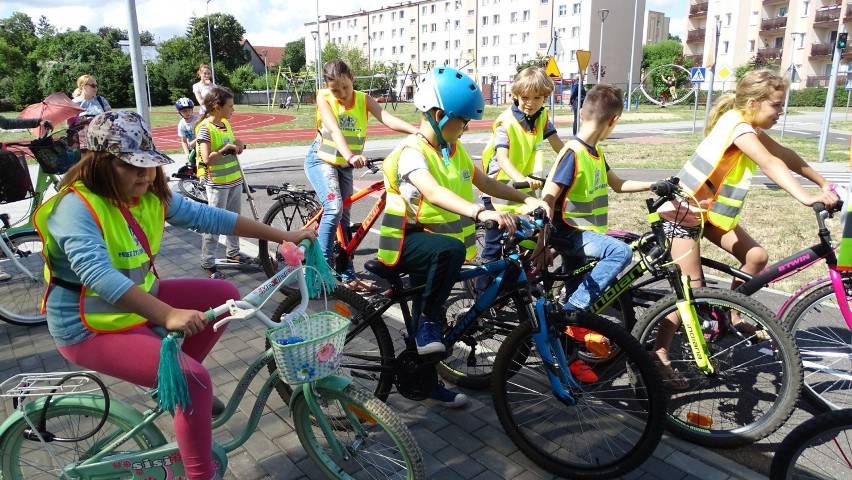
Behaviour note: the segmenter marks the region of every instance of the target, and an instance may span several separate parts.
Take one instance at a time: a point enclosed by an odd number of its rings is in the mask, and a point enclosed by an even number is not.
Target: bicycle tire
[[[819,414],[807,420],[795,428],[784,438],[774,456],[770,469],[770,478],[779,480],[810,479],[819,479],[834,480],[842,478],[849,478],[852,468],[852,410],[844,409]]]
[[[576,325],[601,333],[622,351],[619,360],[594,367],[599,381],[576,388],[563,384],[566,390],[573,393],[578,404],[571,406],[557,399],[553,392],[547,372],[532,337],[533,327],[531,322],[522,322],[507,338],[501,347],[495,364],[492,391],[494,407],[505,432],[517,447],[533,462],[552,473],[566,478],[606,479],[619,477],[633,470],[651,456],[661,438],[665,422],[666,394],[659,374],[641,345],[624,329],[596,315],[581,312]],[[559,332],[559,341],[569,359],[576,353],[577,341]],[[551,328],[549,337],[557,332]]]
[[[833,286],[829,283],[811,292],[793,306],[786,318],[785,328],[791,332],[794,341],[801,355],[804,368],[804,395],[811,404],[823,411],[852,408],[852,341],[852,334],[840,310],[834,293]],[[843,282],[846,292],[852,292],[852,278],[844,278]]]
[[[704,331],[716,372],[711,375],[704,375],[696,366],[682,325],[675,334],[668,354],[672,364],[689,382],[689,387],[683,390],[669,389],[667,428],[676,435],[698,445],[720,448],[731,448],[759,441],[777,430],[792,414],[802,386],[802,362],[790,334],[777,324],[771,311],[753,298],[729,290],[710,288],[695,288],[693,292],[694,301],[699,312],[727,312],[736,309],[742,321],[747,321],[757,329],[763,329],[770,338],[760,342],[755,334],[748,338],[734,330],[727,318],[723,319],[720,330]],[[647,350],[652,350],[660,320],[676,311],[676,297],[671,293],[651,306],[644,316],[638,321],[633,334]]]
[[[4,480],[25,480],[54,479],[59,477],[51,458],[39,440],[27,440],[23,432],[30,427],[24,418],[20,418],[6,430],[0,441],[0,471]],[[85,437],[77,431],[89,431],[103,418],[103,411],[95,402],[87,403],[84,394],[54,399],[47,410],[47,430],[55,434],[64,429],[71,430],[70,434],[57,436],[74,437]],[[134,421],[115,414],[113,410],[109,411],[106,423],[96,434],[74,442],[51,442],[59,468],[84,459],[89,455],[101,451],[116,434],[127,432],[138,425]],[[144,431],[140,431],[115,450],[122,452],[139,451],[161,446],[146,435]],[[41,420],[42,410],[29,414],[35,425]]]
[[[295,429],[299,439],[310,457],[328,479],[374,478],[427,479],[421,451],[414,436],[399,417],[383,402],[354,384],[350,384],[341,391],[316,384],[312,387],[334,432],[352,458],[346,459],[336,457],[330,448],[303,395],[298,396],[291,406]],[[364,429],[369,434],[365,436],[353,431],[345,409],[361,421],[358,430]]]
[[[282,191],[273,204],[266,213],[262,221],[268,225],[288,231],[297,230],[301,228],[322,209],[322,205],[309,196],[296,196]],[[279,263],[283,260],[278,252],[279,243],[271,242],[264,240],[258,240],[258,257],[265,274],[270,278],[277,272]]]
[[[387,368],[381,371],[372,371],[377,367],[387,367],[393,365],[395,359],[394,344],[387,327],[382,318],[375,318],[356,335],[352,334],[357,325],[361,323],[368,313],[369,305],[366,300],[353,291],[340,287],[328,293],[328,306],[323,298],[310,300],[307,308],[306,313],[318,312],[330,310],[350,319],[353,323],[344,346],[344,356],[338,373],[352,378],[359,387],[372,392],[383,402],[388,398],[393,384],[394,374]],[[282,289],[286,296],[276,309],[271,318],[273,322],[280,322],[285,315],[298,307],[301,301],[301,293],[297,290]],[[284,402],[289,404],[293,388],[285,382],[278,382],[276,389]],[[270,372],[274,372],[276,368],[273,362],[267,366]],[[271,348],[268,339],[265,348]]]
[[[197,178],[181,178],[178,183],[179,190],[183,196],[197,202],[207,204],[208,202],[205,185]]]
[[[17,261],[33,275],[33,279],[19,270],[17,266],[0,251],[0,265],[12,278],[0,282],[0,318],[9,323],[21,326],[38,326],[46,323],[46,315],[41,312],[41,305],[46,286],[44,279],[44,259],[42,255],[43,243],[40,236],[33,230],[28,230],[1,237],[0,241],[6,241]]]

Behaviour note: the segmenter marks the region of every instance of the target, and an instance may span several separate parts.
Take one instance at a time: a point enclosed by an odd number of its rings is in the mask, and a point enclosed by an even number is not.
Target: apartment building
[[[652,45],[668,39],[670,28],[670,18],[665,16],[664,12],[651,11],[649,10],[644,13],[644,32],[643,41],[644,45]]]
[[[633,50],[633,85],[638,84],[644,31],[645,0],[411,0],[374,10],[339,14],[327,11],[331,9],[326,2],[318,22],[306,23],[306,58],[309,64],[316,63],[318,40],[323,47],[329,42],[359,48],[373,65],[396,62],[402,69],[422,75],[434,66],[448,65],[461,69],[484,86],[495,87],[508,84],[515,77],[517,64],[529,61],[538,55],[554,55],[563,78],[578,77],[577,49],[592,51],[590,65],[601,60],[605,72],[600,81],[627,87],[630,55]],[[401,76],[399,89],[404,99],[413,94],[414,82]],[[595,84],[596,76],[587,68],[587,81]],[[605,19],[601,21],[602,11],[606,11]]]
[[[771,59],[783,70],[789,70],[794,63],[797,73],[792,78],[792,88],[826,86],[831,73],[833,50],[840,29],[848,30],[852,24],[852,0],[690,0],[687,31],[684,54],[693,58],[696,65],[706,65],[712,62],[718,37],[717,72],[724,66],[732,70],[748,61],[756,55]],[[852,49],[846,48],[841,59],[841,82],[845,80],[846,68],[852,58]]]

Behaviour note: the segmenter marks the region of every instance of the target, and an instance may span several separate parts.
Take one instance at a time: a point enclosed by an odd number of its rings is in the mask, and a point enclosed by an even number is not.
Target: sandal
[[[664,385],[673,390],[685,390],[689,388],[689,381],[682,373],[675,368],[673,368],[670,361],[664,362],[655,356],[654,356],[653,361],[662,377]]]
[[[215,267],[201,267],[207,274],[211,279],[224,280],[225,278],[224,274],[220,271]]]
[[[236,255],[226,257],[226,262],[236,264],[246,264],[248,265],[253,263],[254,259],[242,253],[239,253]]]
[[[345,282],[341,282],[341,284],[348,289],[360,293],[370,293],[380,291],[381,287],[376,284],[376,283],[369,280],[353,279]]]
[[[733,324],[734,329],[746,337],[747,340],[751,340],[755,343],[759,343],[770,340],[770,336],[768,332],[758,325],[757,326],[746,322],[742,320]]]

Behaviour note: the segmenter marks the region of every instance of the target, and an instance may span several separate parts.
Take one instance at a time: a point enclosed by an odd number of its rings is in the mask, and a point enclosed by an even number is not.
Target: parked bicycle
[[[660,438],[665,409],[665,394],[660,377],[645,351],[623,328],[591,314],[581,316],[577,324],[595,330],[606,336],[613,348],[623,352],[619,359],[598,366],[599,381],[580,386],[567,366],[575,359],[580,345],[565,338],[563,325],[553,325],[531,306],[533,287],[528,282],[513,242],[503,259],[482,265],[465,265],[457,281],[466,281],[482,275],[493,274],[496,279],[467,310],[446,320],[442,341],[447,347],[447,355],[420,356],[415,347],[409,299],[423,292],[425,287],[407,287],[398,270],[374,260],[366,261],[365,268],[391,283],[386,294],[368,300],[346,289],[332,291],[331,309],[353,320],[352,326],[347,334],[341,367],[360,385],[385,401],[393,390],[407,398],[420,401],[428,397],[438,381],[437,365],[451,358],[466,357],[474,351],[469,344],[475,338],[485,341],[495,330],[479,316],[501,296],[519,308],[521,329],[542,328],[548,345],[563,344],[562,353],[546,360],[552,368],[546,395],[530,405],[531,412],[548,412],[547,429],[521,432],[501,418],[504,428],[525,454],[537,464],[556,474],[573,478],[609,478],[629,472],[647,458]],[[385,315],[390,308],[399,308],[405,321],[402,332],[405,348],[396,353]],[[301,303],[302,296],[295,292],[284,300],[273,315],[273,321],[282,317]],[[278,391],[287,402],[291,396],[286,384]],[[321,302],[312,301],[307,311],[324,309]],[[515,413],[507,409],[501,414],[507,418]],[[522,235],[509,241],[524,241]],[[493,352],[497,345],[491,345],[486,351]]]
[[[0,214],[0,266],[10,278],[0,282],[0,319],[16,325],[28,326],[43,325],[46,321],[45,314],[41,312],[41,304],[46,285],[43,278],[44,260],[41,254],[43,244],[32,223],[32,217],[36,209],[40,206],[51,186],[55,190],[59,182],[59,176],[79,160],[80,156],[74,135],[52,137],[48,129],[43,136],[32,141],[4,143],[0,145],[5,150],[0,156],[0,205],[27,201],[25,208],[19,205]],[[24,153],[28,150],[39,164],[33,184]]]
[[[222,431],[235,428],[233,438],[222,444],[214,443],[213,453],[220,475],[226,470],[228,454],[246,443],[257,428],[270,394],[286,380],[294,383],[295,393],[290,400],[290,411],[298,437],[308,454],[327,478],[391,478],[426,479],[421,453],[412,434],[388,406],[355,385],[351,379],[337,375],[321,376],[334,371],[339,361],[332,337],[302,337],[299,347],[319,349],[306,367],[293,366],[292,357],[299,358],[304,352],[288,353],[277,339],[291,336],[288,320],[299,319],[303,310],[298,310],[282,324],[272,322],[260,309],[279,287],[291,280],[295,269],[289,268],[277,273],[241,300],[228,302],[207,312],[211,320],[230,311],[230,316],[216,323],[215,329],[234,319],[257,318],[272,329],[266,335],[276,343],[248,365],[225,409],[213,423],[213,428]],[[183,466],[176,442],[169,442],[154,422],[166,411],[158,406],[142,412],[119,400],[110,398],[106,386],[91,372],[17,374],[2,384],[2,395],[13,399],[16,410],[0,427],[0,470],[4,479],[74,478],[80,479],[131,478],[177,478],[183,475]],[[266,365],[272,373],[263,383],[246,421],[233,419],[251,383]],[[301,293],[308,299],[303,270],[297,267],[295,274]],[[337,330],[346,331],[346,323],[341,323]]]
[[[852,409],[844,409],[818,414],[798,426],[784,438],[774,455],[770,471],[770,478],[780,480],[809,479],[834,480],[852,477]]]

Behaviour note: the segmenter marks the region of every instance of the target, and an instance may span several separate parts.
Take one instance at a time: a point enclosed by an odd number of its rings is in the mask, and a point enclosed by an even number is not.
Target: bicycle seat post
[[[2,221],[3,227],[5,229],[7,229],[11,227],[10,222],[10,215],[7,213],[3,213],[1,214],[0,215],[0,221]]]

